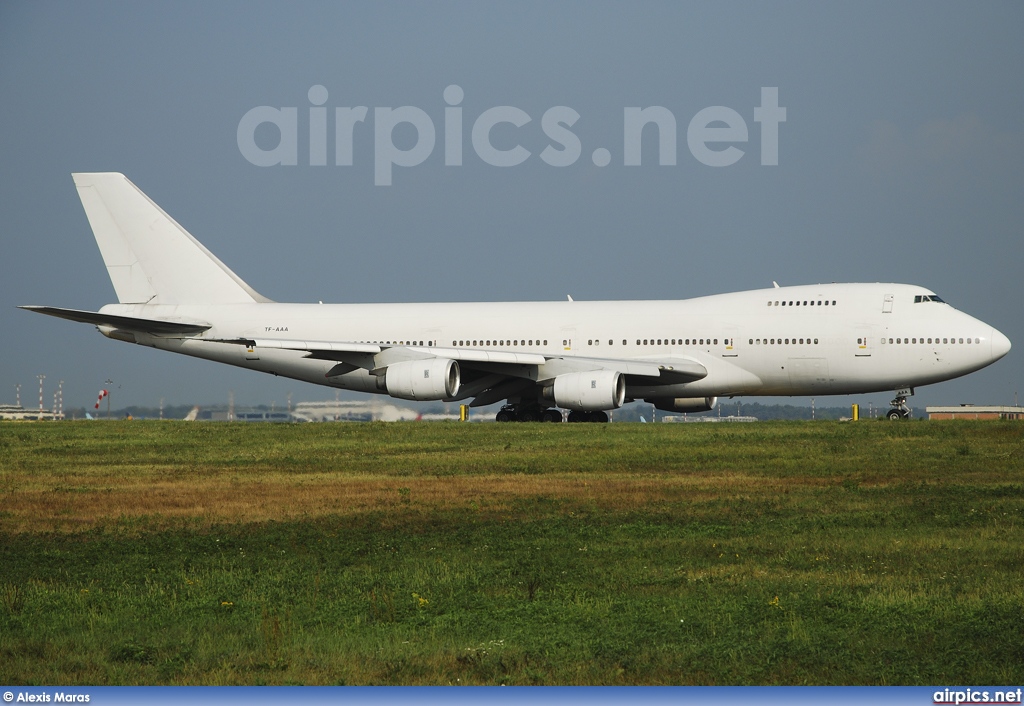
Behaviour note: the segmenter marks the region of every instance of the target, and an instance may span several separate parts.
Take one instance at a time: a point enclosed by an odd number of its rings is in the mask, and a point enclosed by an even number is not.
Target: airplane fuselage
[[[264,303],[192,306],[108,305],[100,312],[127,316],[208,321],[213,328],[192,339],[135,336],[137,343],[328,386],[378,393],[377,377],[364,367],[328,378],[337,361],[315,359],[300,351],[216,343],[212,339],[285,339],[319,341],[341,340],[391,346],[486,351],[515,351],[543,355],[551,361],[523,374],[540,381],[560,373],[559,360],[576,357],[661,361],[679,356],[699,361],[709,372],[703,379],[671,385],[628,384],[627,398],[656,396],[813,395],[865,393],[919,386],[950,379],[978,370],[1006,354],[1010,342],[991,326],[944,303],[931,300],[931,290],[904,284],[823,284],[755,290],[674,301],[576,301],[552,302],[368,304],[294,304]]]

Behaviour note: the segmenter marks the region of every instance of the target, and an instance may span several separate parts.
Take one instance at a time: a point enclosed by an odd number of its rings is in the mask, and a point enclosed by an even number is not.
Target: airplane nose
[[[1004,334],[993,328],[991,338],[991,346],[992,360],[994,361],[999,359],[1006,355],[1011,350],[1011,342]]]

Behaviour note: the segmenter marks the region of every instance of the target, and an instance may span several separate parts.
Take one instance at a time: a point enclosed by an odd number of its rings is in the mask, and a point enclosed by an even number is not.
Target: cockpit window
[[[917,303],[925,302],[929,302],[946,303],[939,296],[935,295],[915,295],[914,302]]]

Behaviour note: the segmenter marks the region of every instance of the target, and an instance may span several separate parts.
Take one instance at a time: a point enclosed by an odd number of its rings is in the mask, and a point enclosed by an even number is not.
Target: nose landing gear
[[[892,408],[887,412],[886,416],[888,420],[896,421],[909,418],[911,413],[909,408],[906,403],[906,395],[898,394],[890,403]]]

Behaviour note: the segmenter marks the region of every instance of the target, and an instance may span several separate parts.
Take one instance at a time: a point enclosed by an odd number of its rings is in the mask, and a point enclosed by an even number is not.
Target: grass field
[[[1014,422],[789,423],[661,425],[385,424],[256,425],[151,422],[0,424],[0,682],[8,684],[1018,684],[1024,681],[1024,426]]]

